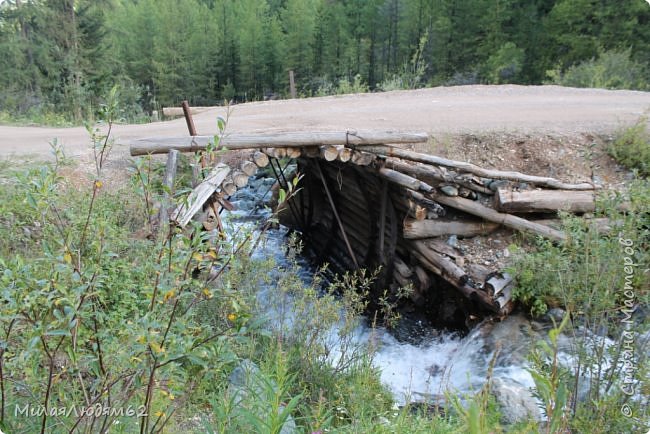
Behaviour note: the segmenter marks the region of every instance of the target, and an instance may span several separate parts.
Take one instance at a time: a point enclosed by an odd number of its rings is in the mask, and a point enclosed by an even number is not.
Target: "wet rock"
[[[449,185],[444,186],[440,187],[441,192],[448,196],[454,197],[459,195],[459,191],[456,187]]]
[[[539,421],[542,419],[540,410],[538,406],[538,402],[529,389],[516,381],[508,378],[495,378],[492,380],[491,393],[495,396],[497,403],[501,406],[502,422],[506,424],[513,424],[532,419]]]
[[[483,347],[481,351],[484,355],[491,355],[498,350],[498,358],[496,362],[496,367],[520,366],[526,363],[526,359],[535,342],[541,339],[542,335],[535,331],[531,325],[530,321],[522,314],[514,314],[509,316],[503,321],[482,326],[480,331],[483,336]]]
[[[245,358],[233,371],[229,378],[230,384],[228,388],[228,395],[231,399],[235,408],[241,407],[246,408],[254,414],[260,416],[271,411],[270,404],[271,396],[266,395],[273,394],[277,389],[277,385],[271,378],[265,378],[255,363]],[[285,421],[278,434],[290,434],[297,433],[298,431],[295,421],[290,414]],[[285,406],[281,404],[278,409],[278,413],[284,412]],[[265,406],[269,408],[259,408]]]
[[[552,323],[554,322],[559,325],[563,319],[566,313],[563,309],[559,308],[551,308],[540,318],[542,322]]]

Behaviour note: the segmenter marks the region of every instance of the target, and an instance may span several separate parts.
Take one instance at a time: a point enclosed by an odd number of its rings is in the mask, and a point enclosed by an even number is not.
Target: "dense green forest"
[[[21,115],[56,112],[70,119],[92,118],[100,97],[115,84],[121,85],[122,105],[130,117],[187,99],[194,105],[211,105],[227,100],[246,101],[285,96],[288,92],[288,70],[294,70],[299,93],[305,96],[367,90],[386,90],[427,86],[484,83],[540,84],[549,81],[568,85],[647,89],[646,73],[650,56],[650,6],[643,0],[315,0],[9,0],[0,4],[0,112]]]

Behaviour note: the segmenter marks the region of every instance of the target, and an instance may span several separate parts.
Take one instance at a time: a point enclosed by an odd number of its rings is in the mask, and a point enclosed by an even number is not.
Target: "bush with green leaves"
[[[558,69],[547,71],[547,75],[552,83],[572,87],[581,87],[615,89],[647,90],[650,85],[648,81],[648,65],[640,63],[631,58],[631,49],[617,50],[601,51],[597,58],[591,59],[572,66],[563,72]]]
[[[620,130],[613,141],[608,148],[609,154],[619,162],[628,168],[638,170],[639,174],[646,177],[650,176],[650,132],[648,129],[648,116],[642,116],[636,123],[629,127]]]

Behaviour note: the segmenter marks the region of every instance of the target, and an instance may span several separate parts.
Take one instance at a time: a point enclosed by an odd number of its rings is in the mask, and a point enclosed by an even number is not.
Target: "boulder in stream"
[[[537,421],[542,421],[541,412],[538,406],[538,402],[529,389],[516,381],[508,378],[493,378],[490,392],[495,396],[497,402],[501,408],[502,420],[504,424],[512,424],[533,419]]]

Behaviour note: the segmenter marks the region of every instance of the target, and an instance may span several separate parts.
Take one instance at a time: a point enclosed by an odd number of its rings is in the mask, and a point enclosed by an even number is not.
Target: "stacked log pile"
[[[487,234],[503,227],[544,237],[559,242],[565,239],[565,234],[538,215],[563,210],[576,213],[593,212],[596,186],[591,183],[570,184],[551,178],[484,168],[467,163],[406,150],[403,144],[425,142],[429,138],[424,134],[381,132],[360,133],[347,131],[337,132],[226,136],[218,144],[227,149],[253,149],[251,159],[234,170],[218,165],[203,182],[194,189],[187,204],[171,214],[172,220],[183,227],[208,202],[217,208],[224,205],[225,197],[244,186],[257,167],[264,167],[277,158],[298,159],[302,171],[308,171],[301,197],[295,197],[289,207],[293,216],[284,220],[313,239],[323,253],[342,270],[382,265],[390,274],[390,279],[402,286],[412,285],[415,301],[431,291],[436,279],[444,279],[467,298],[494,312],[506,314],[513,308],[511,296],[515,281],[501,269],[491,269],[468,259],[450,237],[470,238]],[[212,139],[205,135],[189,138],[139,140],[130,147],[133,156],[174,150],[193,152],[203,150]]]

